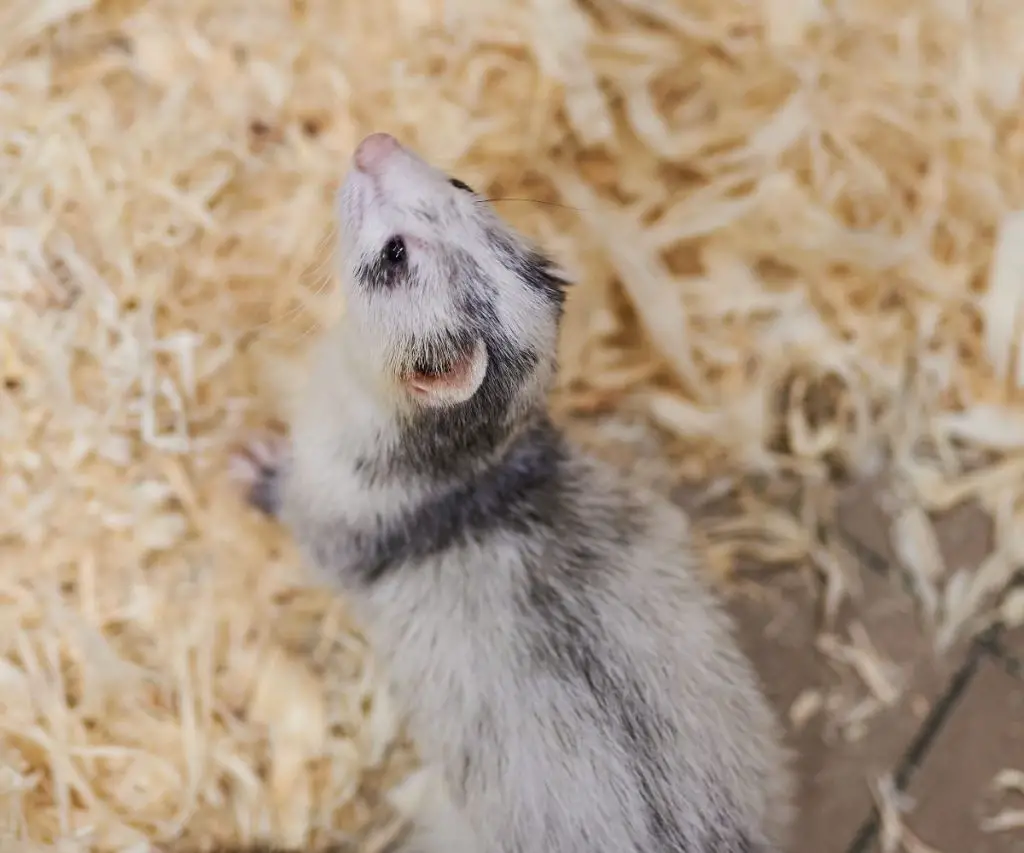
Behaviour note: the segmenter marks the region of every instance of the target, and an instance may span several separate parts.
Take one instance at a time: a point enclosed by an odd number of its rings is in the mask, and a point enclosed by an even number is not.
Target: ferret
[[[752,669],[732,638],[730,621],[698,574],[683,511],[667,500],[628,485],[625,477],[578,449],[553,422],[547,407],[569,275],[539,248],[501,221],[485,198],[383,132],[360,141],[337,197],[339,275],[345,303],[344,317],[317,344],[309,383],[283,441],[252,438],[234,458],[234,470],[254,506],[285,524],[309,562],[350,601],[403,713],[419,754],[437,780],[436,794],[413,822],[408,853],[779,853],[788,842],[791,794],[788,752]]]

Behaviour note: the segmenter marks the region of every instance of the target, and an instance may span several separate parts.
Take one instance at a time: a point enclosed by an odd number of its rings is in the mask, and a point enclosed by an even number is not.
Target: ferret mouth
[[[411,355],[404,372],[409,379],[438,379],[452,374],[471,358],[475,342],[473,336],[460,336],[444,340],[437,340],[424,345]]]
[[[426,378],[437,378],[448,374],[455,366],[459,358],[454,356],[448,358],[428,360],[428,359],[421,357],[415,360],[412,364],[409,372],[413,377]]]
[[[453,352],[428,356],[422,355],[414,359],[409,368],[409,373],[412,378],[435,379],[449,375],[471,356],[471,345],[465,348]]]

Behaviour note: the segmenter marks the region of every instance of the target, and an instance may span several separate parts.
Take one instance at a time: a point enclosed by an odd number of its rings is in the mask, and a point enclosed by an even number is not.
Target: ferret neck
[[[364,585],[374,584],[412,561],[422,561],[470,539],[482,537],[498,531],[523,532],[536,522],[550,523],[563,512],[567,498],[565,461],[569,451],[560,433],[542,411],[537,419],[527,425],[498,453],[466,475],[441,485],[368,529],[355,531],[352,540],[354,548],[351,569]]]
[[[381,461],[389,477],[447,484],[471,477],[477,472],[496,464],[515,447],[542,431],[544,425],[550,424],[546,411],[540,406],[525,412],[482,411],[478,405],[467,405],[458,408],[414,412],[400,419],[395,440]]]

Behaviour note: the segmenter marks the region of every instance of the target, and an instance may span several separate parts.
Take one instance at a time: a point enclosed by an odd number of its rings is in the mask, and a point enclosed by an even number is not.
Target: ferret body
[[[613,471],[577,450],[549,420],[546,404],[567,276],[496,217],[484,200],[383,133],[363,140],[339,194],[339,256],[346,316],[320,343],[308,391],[293,421],[288,445],[251,452],[241,467],[254,503],[286,524],[313,564],[350,598],[376,656],[381,660],[420,754],[437,773],[438,787],[409,841],[414,853],[779,853],[791,814],[789,764],[774,719],[733,639],[727,619],[696,573],[683,512],[667,501],[626,487]]]

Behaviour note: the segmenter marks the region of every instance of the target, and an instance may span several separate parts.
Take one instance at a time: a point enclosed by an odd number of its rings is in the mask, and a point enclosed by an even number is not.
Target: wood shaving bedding
[[[380,2],[161,0],[11,0],[0,13],[0,623],[0,832],[26,850],[141,850],[183,832],[193,840],[308,842],[375,831],[372,790],[395,789],[413,764],[352,616],[326,591],[313,589],[285,535],[245,509],[225,481],[225,454],[242,429],[280,415],[311,335],[341,307],[330,284],[331,194],[354,144],[368,130],[389,130],[491,196],[501,214],[551,247],[583,279],[570,298],[556,402],[563,415],[622,408],[658,426],[681,473],[696,481],[787,475],[825,496],[835,474],[887,470],[905,491],[900,550],[945,643],[993,613],[1024,552],[1021,493],[1024,482],[1021,226],[1024,207],[1024,123],[1019,114],[1024,15],[1023,5],[856,0],[834,7],[818,2],[603,0]],[[703,530],[711,569],[727,575],[740,551],[765,565],[808,559],[827,578],[831,612],[846,589],[848,560],[802,516],[747,499],[735,520]],[[921,513],[974,498],[998,519],[996,553],[981,567],[940,567]],[[893,684],[870,676],[884,703]]]

